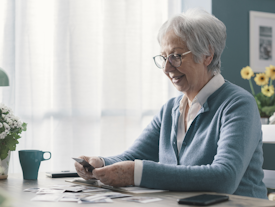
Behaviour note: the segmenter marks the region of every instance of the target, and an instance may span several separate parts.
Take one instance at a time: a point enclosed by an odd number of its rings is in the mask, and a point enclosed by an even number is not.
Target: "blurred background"
[[[222,59],[222,74],[228,80],[249,90],[249,84],[240,78],[240,69],[249,64],[249,53],[248,24],[249,10],[269,11],[275,8],[274,1],[264,0],[246,0],[238,1],[216,0],[80,0],[0,0],[0,67],[9,75],[10,87],[0,87],[0,101],[11,108],[16,116],[28,124],[28,129],[23,133],[15,152],[12,152],[9,173],[21,172],[18,156],[18,150],[25,149],[35,149],[52,152],[52,159],[40,165],[40,172],[63,170],[74,170],[72,157],[98,155],[105,156],[116,155],[129,147],[164,104],[172,97],[179,95],[162,71],[155,66],[152,57],[160,53],[160,48],[157,41],[157,34],[160,27],[168,18],[189,8],[199,7],[213,14],[226,24],[228,33],[228,40]]]

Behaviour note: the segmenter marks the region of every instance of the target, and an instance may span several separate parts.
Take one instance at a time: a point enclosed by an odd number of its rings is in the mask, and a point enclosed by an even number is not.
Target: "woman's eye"
[[[181,55],[177,54],[173,56],[176,58],[181,58]]]

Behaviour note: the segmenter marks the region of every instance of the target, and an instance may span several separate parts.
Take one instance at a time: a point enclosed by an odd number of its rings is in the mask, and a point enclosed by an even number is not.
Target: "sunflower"
[[[271,65],[268,67],[266,67],[266,75],[272,79],[273,81],[275,78],[275,66]]]
[[[257,76],[254,78],[254,82],[255,81],[257,85],[261,86],[269,84],[268,83],[268,79],[269,79],[267,75],[264,73],[260,73],[255,75]]]
[[[252,67],[246,66],[248,67],[244,67],[241,71],[241,75],[243,79],[248,79],[249,80],[253,75],[254,77],[254,73],[251,68]]]
[[[271,86],[265,85],[266,86],[262,87],[261,92],[266,96],[271,97],[274,93],[274,87],[272,84]]]

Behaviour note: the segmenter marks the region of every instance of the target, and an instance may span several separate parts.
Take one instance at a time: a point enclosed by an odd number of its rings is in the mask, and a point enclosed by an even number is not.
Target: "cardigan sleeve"
[[[219,131],[216,154],[212,163],[204,165],[173,165],[157,163],[152,161],[143,160],[143,171],[142,175],[141,186],[145,187],[163,189],[181,191],[209,191],[233,194],[238,187],[245,172],[249,165],[254,165],[250,163],[257,147],[261,147],[261,128],[258,111],[254,98],[250,96],[244,97],[239,96],[231,99],[230,103],[224,105],[220,115],[221,125],[216,129],[211,128],[207,130],[214,130]],[[262,161],[262,157],[258,155],[258,158],[253,159],[256,166],[259,166]],[[260,178],[251,176],[251,180],[256,180]]]

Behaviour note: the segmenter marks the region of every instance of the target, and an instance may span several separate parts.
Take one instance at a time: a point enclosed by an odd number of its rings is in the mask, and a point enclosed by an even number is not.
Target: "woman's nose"
[[[168,73],[176,69],[175,68],[175,67],[171,65],[171,64],[167,59],[166,61],[163,69],[164,73]]]

